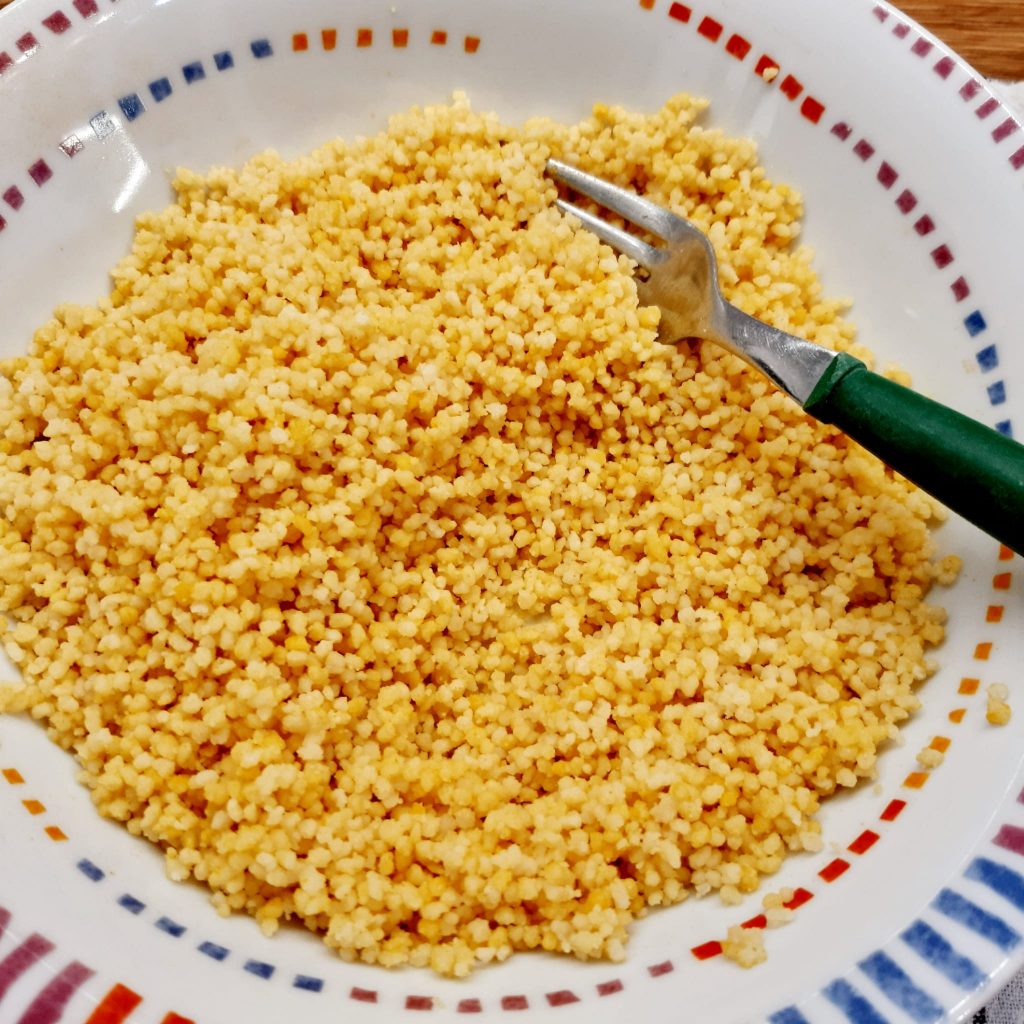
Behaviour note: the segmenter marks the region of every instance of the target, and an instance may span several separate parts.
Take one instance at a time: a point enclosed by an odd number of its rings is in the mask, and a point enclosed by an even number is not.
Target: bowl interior
[[[0,50],[19,55],[0,77],[0,217],[0,352],[15,356],[58,301],[95,299],[107,289],[107,271],[127,249],[136,213],[169,202],[171,169],[237,162],[267,147],[295,155],[331,137],[375,131],[391,113],[467,91],[474,105],[515,121],[541,113],[572,122],[601,100],[651,110],[681,90],[712,100],[704,122],[758,140],[769,173],[804,193],[806,234],[828,293],[854,298],[853,318],[880,361],[908,368],[920,390],[1007,431],[1024,416],[1024,354],[1007,344],[1017,326],[1014,273],[1024,218],[1012,139],[992,135],[1007,115],[975,116],[989,97],[970,70],[888,9],[860,0],[808,8],[801,0],[707,0],[698,7],[657,0],[593,0],[553,5],[544,0],[327,3],[212,5],[193,0],[75,0],[58,19],[37,0],[22,0],[0,16]],[[758,896],[737,909],[694,900],[639,922],[625,965],[585,964],[527,954],[456,984],[413,970],[393,972],[342,963],[298,929],[266,940],[250,920],[217,918],[202,891],[165,880],[158,853],[95,815],[69,761],[29,722],[0,719],[0,765],[25,781],[0,783],[4,813],[19,824],[0,833],[0,860],[7,868],[0,903],[12,913],[5,944],[36,930],[59,944],[53,969],[75,956],[97,973],[74,988],[70,1008],[87,1008],[121,982],[146,997],[138,1018],[173,1011],[198,1021],[231,1020],[240,1005],[257,1022],[299,1012],[308,1020],[387,1018],[426,1007],[443,1016],[517,1009],[561,1019],[616,1020],[634,1008],[651,1020],[674,1019],[682,999],[692,1019],[734,1021],[765,1017],[797,1002],[808,1020],[840,1020],[827,986],[843,978],[893,1020],[916,1019],[861,964],[881,948],[898,969],[926,976],[928,997],[955,1017],[977,999],[975,987],[958,984],[896,939],[914,920],[934,924],[989,977],[1009,969],[1017,954],[928,907],[951,884],[979,907],[1024,931],[1024,917],[989,880],[962,876],[980,858],[1012,870],[1016,853],[989,841],[1019,818],[1021,715],[1001,731],[984,724],[984,686],[1009,680],[1024,651],[1020,562],[955,518],[937,533],[940,548],[964,558],[963,576],[940,600],[950,609],[949,637],[904,744],[884,754],[879,780],[825,807],[825,851],[790,859],[770,887],[791,886],[811,894],[792,925],[768,936],[769,963],[745,974],[716,956],[703,962],[692,951],[760,911]],[[946,761],[923,785],[907,785],[916,751],[938,735],[953,739]],[[27,974],[10,998],[29,1005],[40,987]],[[20,805],[28,797],[46,805],[38,820]],[[55,841],[41,826],[56,826],[67,839]],[[18,49],[27,32],[38,46]],[[778,67],[771,83],[757,71]]]

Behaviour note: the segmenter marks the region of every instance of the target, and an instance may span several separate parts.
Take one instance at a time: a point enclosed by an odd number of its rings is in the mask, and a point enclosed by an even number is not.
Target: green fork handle
[[[862,362],[842,352],[829,366],[802,407],[822,422],[833,424],[919,487],[1014,551],[1024,554],[1024,446],[980,423],[868,370]]]

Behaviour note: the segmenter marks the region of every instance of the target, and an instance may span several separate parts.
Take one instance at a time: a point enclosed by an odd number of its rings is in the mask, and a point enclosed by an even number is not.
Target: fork
[[[545,168],[552,178],[664,241],[665,246],[654,246],[570,202],[559,199],[556,205],[616,250],[631,258],[644,273],[636,280],[640,302],[661,308],[658,339],[668,344],[698,338],[718,343],[761,372],[817,419],[836,426],[899,473],[1011,549],[1024,554],[1024,446],[973,419],[868,370],[865,364],[847,353],[837,353],[769,326],[725,301],[719,288],[716,255],[706,235],[690,222],[640,196],[553,158]]]

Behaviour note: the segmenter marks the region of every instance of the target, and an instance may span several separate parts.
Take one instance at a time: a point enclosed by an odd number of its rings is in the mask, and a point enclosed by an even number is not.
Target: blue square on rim
[[[312,992],[320,992],[324,984],[323,979],[299,974],[294,978],[293,987]]]
[[[157,928],[174,937],[180,937],[186,930],[185,926],[166,917],[162,917],[154,924]]]
[[[255,57],[261,59],[273,55],[273,50],[269,40],[265,38],[261,38],[251,42],[250,46],[252,52]]]
[[[975,355],[980,368],[986,372],[995,369],[999,364],[998,352],[996,346],[992,345],[980,351]]]
[[[999,405],[1005,403],[1006,399],[1006,389],[1005,382],[1000,381],[990,385],[987,389],[988,397],[992,405]]]
[[[995,428],[1000,434],[1013,439],[1013,430],[1011,421],[1002,421],[997,423]]]
[[[232,54],[228,51],[221,51],[214,54],[214,64],[218,71],[223,71],[232,68],[234,65]]]
[[[146,109],[137,93],[133,93],[122,97],[118,101],[119,106],[127,120],[132,121],[142,114]]]
[[[97,866],[87,859],[83,859],[78,862],[77,867],[86,877],[95,882],[102,880],[105,876],[105,872]]]
[[[774,1014],[769,1018],[770,1024],[808,1024],[806,1018],[794,1007],[788,1007]]]
[[[156,102],[161,102],[174,91],[168,78],[164,77],[154,81],[149,84],[149,89],[153,97]]]
[[[119,905],[133,914],[139,914],[145,907],[145,903],[129,894],[123,894],[117,901]]]
[[[964,321],[965,326],[970,336],[974,337],[986,330],[987,324],[981,312],[977,310],[968,316]]]
[[[187,84],[191,84],[196,81],[200,81],[206,77],[202,62],[196,61],[182,66],[182,74]]]
[[[268,963],[252,960],[248,960],[244,965],[244,970],[261,978],[266,979],[270,978],[275,969],[274,966]]]
[[[229,950],[224,947],[209,941],[204,941],[198,946],[198,950],[205,955],[219,962],[224,960],[229,954]]]

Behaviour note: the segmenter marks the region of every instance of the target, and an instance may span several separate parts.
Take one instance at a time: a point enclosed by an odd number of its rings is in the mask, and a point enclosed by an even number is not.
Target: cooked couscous
[[[1012,715],[1012,710],[1008,702],[1009,691],[1005,684],[997,684],[989,685],[986,692],[986,719],[989,724],[1000,726],[1008,724]]]
[[[386,132],[288,160],[267,152],[241,168],[177,174],[175,205],[140,218],[131,254],[113,271],[113,291],[94,306],[63,306],[0,376],[0,570],[6,646],[24,681],[0,692],[0,706],[37,717],[76,758],[99,811],[164,848],[170,877],[205,882],[220,912],[249,911],[269,934],[286,918],[302,921],[343,957],[387,965],[418,963],[452,976],[526,948],[622,959],[630,923],[649,908],[713,892],[734,903],[793,852],[822,847],[815,814],[823,797],[873,775],[878,751],[913,709],[944,614],[924,601],[937,570],[927,527],[936,505],[713,344],[657,345],[657,310],[639,307],[630,265],[558,212],[542,166],[551,154],[644,192],[706,228],[719,254],[724,292],[746,312],[840,350],[853,345],[840,303],[824,298],[799,235],[801,203],[794,191],[766,179],[753,145],[695,125],[704,104],[680,96],[649,117],[603,106],[573,128],[539,120],[514,128],[457,102],[395,117]],[[756,961],[760,932],[733,938],[737,960]]]

